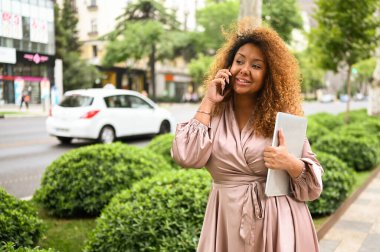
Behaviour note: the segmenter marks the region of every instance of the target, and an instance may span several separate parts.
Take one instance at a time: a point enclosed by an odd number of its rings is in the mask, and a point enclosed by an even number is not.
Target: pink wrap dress
[[[220,116],[213,117],[209,127],[194,119],[177,125],[176,133],[172,148],[172,156],[177,163],[184,167],[200,168],[205,166],[214,180],[209,197],[197,251],[204,252],[242,252],[246,251],[257,252],[312,252],[319,251],[318,241],[312,219],[305,201],[309,201],[318,198],[322,190],[322,182],[321,177],[323,170],[311,150],[309,143],[305,140],[302,157],[305,167],[301,175],[291,181],[292,194],[288,196],[267,197],[264,192],[266,177],[268,169],[264,166],[263,153],[265,146],[271,145],[272,139],[256,136],[249,126],[254,118],[252,114],[246,126],[240,132],[231,103],[225,107]]]

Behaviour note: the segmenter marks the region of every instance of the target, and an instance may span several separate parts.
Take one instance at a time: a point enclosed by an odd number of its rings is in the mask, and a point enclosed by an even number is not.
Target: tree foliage
[[[76,26],[78,22],[78,19],[71,5],[71,0],[65,0],[63,3],[63,7],[61,10],[57,4],[55,4],[55,35],[56,57],[62,59],[63,67],[63,85],[64,91],[75,89],[92,87],[95,80],[99,75],[99,74],[95,66],[90,65],[80,58],[80,48],[82,44],[79,40],[77,33]]]
[[[118,22],[115,30],[105,37],[111,39],[107,47],[107,52],[103,60],[103,64],[107,66],[130,59],[135,60],[139,60],[149,56],[149,62],[150,76],[153,92],[153,99],[155,99],[155,61],[167,58],[172,58],[176,47],[180,47],[181,40],[176,40],[178,32],[179,23],[176,19],[174,11],[167,10],[158,0],[138,0],[127,5],[124,13],[118,17]]]
[[[313,55],[310,48],[309,48],[305,50],[304,51],[295,53],[295,55],[299,63],[301,72],[302,80],[301,85],[301,89],[303,93],[311,93],[324,86],[323,80],[325,72],[320,68],[317,65],[313,57]]]
[[[318,0],[316,3],[318,7],[315,18],[318,23],[318,27],[312,30],[311,37],[311,41],[315,44],[316,48],[319,52],[319,65],[325,69],[337,71],[340,63],[351,66],[363,59],[369,58],[371,54],[374,50],[380,37],[376,33],[376,27],[380,25],[379,20],[374,16],[374,12],[379,5],[379,0],[367,0],[363,1],[349,0],[338,0],[334,1],[326,0]]]
[[[283,39],[284,39],[288,44],[291,40],[292,29],[302,29],[302,19],[300,13],[299,7],[296,0],[280,0],[282,1],[274,0],[264,0],[263,3],[263,18],[272,28],[276,30]]]

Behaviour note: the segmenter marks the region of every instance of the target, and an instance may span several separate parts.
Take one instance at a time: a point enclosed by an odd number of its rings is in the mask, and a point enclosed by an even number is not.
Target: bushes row
[[[347,164],[338,158],[333,155],[321,152],[318,152],[317,155],[318,160],[324,168],[323,183],[323,190],[320,198],[316,200],[309,203],[309,210],[313,216],[317,216],[329,214],[333,213],[347,197],[355,181],[355,171],[347,166]]]
[[[40,189],[36,192],[35,197],[50,214],[57,216],[98,215],[103,207],[107,204],[113,196],[122,190],[130,187],[133,183],[142,179],[156,174],[161,171],[170,170],[169,164],[165,161],[163,157],[148,150],[119,143],[115,143],[108,145],[98,144],[69,151],[53,162],[46,170],[43,177]]]
[[[317,157],[325,171],[323,178],[324,189],[319,199],[309,203],[309,208],[312,215],[317,216],[329,214],[333,213],[346,198],[351,190],[355,180],[355,170],[359,172],[369,170],[375,167],[380,162],[380,120],[367,116],[365,110],[359,110],[350,112],[350,124],[344,124],[344,113],[335,116],[330,114],[322,113],[309,116],[308,129],[307,134],[313,149],[318,155]]]
[[[37,212],[32,206],[30,202],[19,200],[14,197],[10,195],[4,190],[0,187],[0,247],[2,242],[10,242],[14,243],[6,246],[14,246],[18,247],[23,246],[32,246],[36,244],[38,240],[41,236],[43,231],[43,227],[42,222],[37,216]]]
[[[132,188],[117,195],[103,211],[101,216],[97,221],[97,225],[86,246],[84,251],[191,251],[195,251],[202,226],[203,218],[211,183],[210,175],[204,170],[181,170],[162,173],[152,178],[145,179],[134,184]]]

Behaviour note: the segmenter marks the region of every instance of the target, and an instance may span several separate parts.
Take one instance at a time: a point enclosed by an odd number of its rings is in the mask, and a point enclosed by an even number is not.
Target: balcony
[[[98,36],[98,31],[97,30],[93,30],[88,32],[88,36],[93,37]]]
[[[87,7],[88,10],[91,11],[97,11],[98,9],[98,5],[95,3],[97,2],[93,3],[90,3]]]

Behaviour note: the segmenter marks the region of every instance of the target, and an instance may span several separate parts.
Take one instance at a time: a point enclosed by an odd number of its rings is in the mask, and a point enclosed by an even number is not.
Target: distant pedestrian
[[[28,110],[29,108],[30,96],[27,90],[26,89],[24,93],[24,90],[21,98],[20,107],[21,110],[24,102],[26,107]]]

